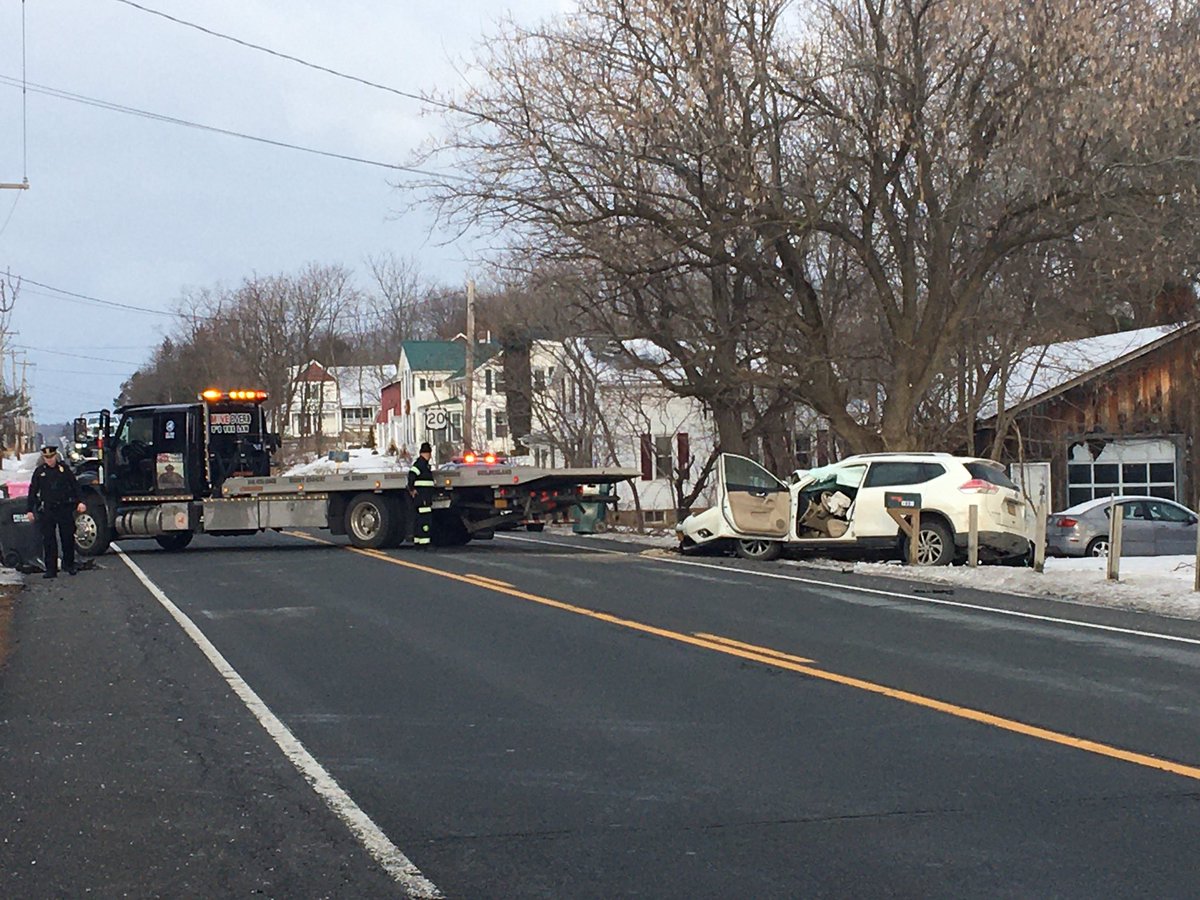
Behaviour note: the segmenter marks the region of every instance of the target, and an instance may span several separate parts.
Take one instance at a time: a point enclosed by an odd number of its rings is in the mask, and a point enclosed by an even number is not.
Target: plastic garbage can
[[[26,499],[22,497],[0,501],[0,560],[7,567],[25,570],[43,570],[41,534],[37,524],[26,520]]]
[[[598,525],[605,520],[607,509],[607,503],[603,501],[591,501],[583,499],[577,505],[574,511],[572,531],[577,534],[594,534],[598,529]],[[611,495],[613,485],[600,485],[596,495],[606,498]]]

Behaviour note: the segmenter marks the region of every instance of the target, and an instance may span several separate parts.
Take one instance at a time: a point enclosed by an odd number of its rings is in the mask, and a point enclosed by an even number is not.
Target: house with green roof
[[[466,358],[466,339],[460,336],[452,341],[411,340],[402,342],[395,381],[383,388],[381,409],[376,421],[377,445],[414,455],[422,442],[429,441],[435,448],[435,461],[444,461],[462,449]],[[507,450],[507,429],[502,427],[498,436],[496,425],[498,413],[503,421],[504,396],[500,346],[489,341],[476,342],[474,361],[477,387],[474,396],[473,435],[477,450]]]

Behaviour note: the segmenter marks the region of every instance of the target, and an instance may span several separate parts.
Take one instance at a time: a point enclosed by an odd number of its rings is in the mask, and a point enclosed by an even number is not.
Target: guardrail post
[[[1123,509],[1120,505],[1110,502],[1110,530],[1109,549],[1106,570],[1106,576],[1108,581],[1119,581],[1119,564],[1121,552],[1123,516]]]

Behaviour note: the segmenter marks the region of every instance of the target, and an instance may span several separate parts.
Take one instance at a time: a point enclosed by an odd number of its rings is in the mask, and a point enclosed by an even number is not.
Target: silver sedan
[[[1110,531],[1109,520],[1111,504],[1115,502],[1122,508],[1122,556],[1193,555],[1196,551],[1198,517],[1193,511],[1173,501],[1147,496],[1122,496],[1091,500],[1050,515],[1047,522],[1047,556],[1087,556],[1106,557],[1109,552]]]

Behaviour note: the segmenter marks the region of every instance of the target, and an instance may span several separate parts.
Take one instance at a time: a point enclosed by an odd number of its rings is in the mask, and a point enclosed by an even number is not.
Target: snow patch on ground
[[[1120,560],[1120,581],[1110,582],[1106,580],[1106,560],[1090,558],[1074,559],[1047,559],[1042,574],[1028,568],[985,566],[972,569],[965,566],[916,568],[896,563],[858,562],[816,558],[788,559],[776,564],[788,567],[828,569],[985,591],[1007,593],[1172,617],[1200,620],[1200,593],[1194,592],[1195,560],[1192,556],[1164,556],[1160,557],[1130,557]],[[606,540],[622,541],[657,547],[676,547],[678,542],[673,533],[657,532],[641,535],[631,531],[613,529],[598,535]]]
[[[10,481],[28,481],[37,465],[40,457],[40,452],[26,453],[19,457],[12,457],[8,456],[0,457],[0,483],[6,483]]]
[[[889,576],[987,591],[997,591],[1060,600],[1073,603],[1155,614],[1177,618],[1200,619],[1200,593],[1194,592],[1195,558],[1190,556],[1162,556],[1158,557],[1130,557],[1121,559],[1119,580],[1111,582],[1106,579],[1106,560],[1090,558],[1072,559],[1051,558],[1046,561],[1043,574],[1032,569],[994,566],[917,568],[887,563],[846,563],[841,568],[852,565],[855,573]],[[835,561],[823,561],[826,565],[839,566]]]

